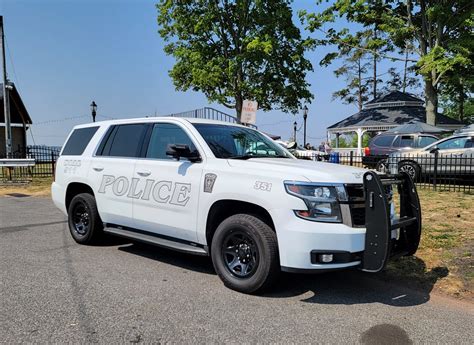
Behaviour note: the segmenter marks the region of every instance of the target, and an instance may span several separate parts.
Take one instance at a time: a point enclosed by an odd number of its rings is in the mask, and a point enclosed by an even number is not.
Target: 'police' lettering
[[[105,193],[105,188],[110,185],[115,181],[115,177],[111,175],[103,175],[103,177],[101,185],[98,191],[100,193]]]
[[[166,203],[169,201],[172,184],[172,182],[168,181],[160,181],[155,184],[155,185],[153,189],[153,197],[156,202],[161,203]]]
[[[126,194],[129,187],[129,182],[126,177],[122,176],[119,176],[115,181],[113,185],[113,191],[115,195],[120,196],[124,195]]]
[[[170,202],[170,204],[178,205],[182,205],[185,206],[189,200],[190,196],[191,186],[190,184],[178,183],[176,183],[175,186],[173,196]]]
[[[150,196],[158,203],[168,203],[173,205],[184,206],[187,204],[191,196],[191,184],[168,181],[156,181],[152,179],[146,179],[143,184],[139,178],[132,178],[131,182],[124,176],[117,177],[110,175],[103,175],[101,183],[98,192],[105,194],[112,192],[116,196],[123,196],[134,199],[150,200]]]

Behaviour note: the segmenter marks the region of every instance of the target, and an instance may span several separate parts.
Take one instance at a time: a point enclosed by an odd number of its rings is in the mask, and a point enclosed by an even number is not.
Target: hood
[[[252,158],[247,160],[239,160],[229,159],[228,162],[231,167],[244,169],[246,171],[252,171],[256,174],[260,173],[265,174],[272,175],[276,174],[280,175],[283,180],[305,180],[313,182],[362,184],[363,180],[363,174],[368,171],[365,169],[332,163],[324,162],[318,162],[305,160],[278,158]]]

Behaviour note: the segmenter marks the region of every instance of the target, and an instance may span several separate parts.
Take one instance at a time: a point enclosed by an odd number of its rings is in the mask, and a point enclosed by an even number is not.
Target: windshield
[[[193,124],[209,146],[212,151],[217,158],[263,158],[267,157],[294,158],[286,150],[272,140],[255,130],[248,128],[236,126],[209,124]]]

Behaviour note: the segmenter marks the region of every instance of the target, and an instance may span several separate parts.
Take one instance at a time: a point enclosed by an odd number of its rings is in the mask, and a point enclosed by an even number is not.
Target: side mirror
[[[198,152],[196,151],[191,151],[188,145],[182,144],[170,144],[167,149],[166,154],[175,158],[179,161],[181,157],[187,158],[190,162],[200,162],[201,158]]]
[[[432,154],[437,152],[438,150],[439,152],[439,148],[436,146],[435,146],[431,148],[429,152],[432,153]]]

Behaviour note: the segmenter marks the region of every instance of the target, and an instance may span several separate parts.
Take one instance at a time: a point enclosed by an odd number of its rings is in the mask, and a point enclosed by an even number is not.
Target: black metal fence
[[[34,159],[34,165],[30,166],[0,166],[0,182],[25,182],[30,181],[35,177],[49,177],[54,175],[56,161],[59,156],[61,147],[44,146],[36,145],[32,145],[22,149],[15,151],[12,158],[29,159]]]
[[[208,107],[203,107],[205,108],[198,109],[177,113],[167,115],[167,116],[176,117],[195,118],[215,120],[233,123],[238,123],[237,117],[230,115],[216,109]],[[258,128],[254,125],[250,124],[249,126],[253,128]]]
[[[438,151],[430,154],[406,154],[395,157],[379,156],[368,156],[358,155],[353,152],[344,153],[318,154],[306,153],[302,155],[294,154],[299,158],[336,164],[340,164],[363,168],[374,169],[387,173],[398,171],[405,171],[414,178],[418,187],[436,190],[446,190],[474,192],[474,153],[444,154]],[[15,158],[25,158],[34,159],[34,166],[0,167],[0,182],[17,182],[30,181],[35,177],[49,177],[54,175],[56,161],[60,151],[60,147],[40,146],[28,146],[24,151],[16,151]]]
[[[474,192],[474,152],[454,154],[456,153],[445,154],[436,150],[436,152],[424,154],[406,154],[393,157],[381,156],[368,156],[358,155],[353,152],[343,153],[321,154],[295,154],[298,158],[352,166],[357,167],[377,170],[386,173],[394,173],[400,171],[405,171],[414,179],[418,187],[439,190]]]

